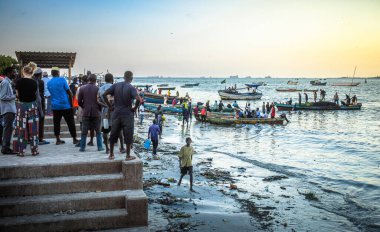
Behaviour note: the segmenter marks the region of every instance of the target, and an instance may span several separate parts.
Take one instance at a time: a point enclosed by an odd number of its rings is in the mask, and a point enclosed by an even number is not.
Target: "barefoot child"
[[[182,185],[181,184],[182,178],[187,174],[189,174],[190,178],[190,191],[194,192],[193,187],[193,175],[192,158],[194,151],[193,146],[192,148],[191,143],[192,141],[190,137],[187,137],[186,140],[186,145],[182,147],[178,155],[179,159],[181,174],[180,179],[178,183],[178,186]]]

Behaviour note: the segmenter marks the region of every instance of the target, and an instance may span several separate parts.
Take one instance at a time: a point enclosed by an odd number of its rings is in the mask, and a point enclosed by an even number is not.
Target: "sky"
[[[15,51],[53,51],[77,53],[73,74],[83,73],[84,69],[94,72],[110,72],[119,77],[127,70],[133,71],[135,76],[146,76],[197,77],[203,76],[224,77],[232,75],[262,77],[269,75],[273,77],[308,77],[312,78],[352,76],[357,65],[356,77],[380,76],[380,0],[232,0],[153,0],[149,1],[141,0],[67,0],[63,1],[51,0],[0,0],[0,54],[15,56]]]

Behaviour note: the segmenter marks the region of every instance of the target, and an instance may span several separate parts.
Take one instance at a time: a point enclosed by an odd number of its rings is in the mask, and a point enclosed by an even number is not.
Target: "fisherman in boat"
[[[298,93],[299,98],[298,99],[299,105],[301,105],[302,99],[301,93]]]
[[[269,114],[270,112],[270,106],[268,101],[266,104],[266,113]],[[265,111],[262,112],[265,113]]]
[[[276,113],[274,104],[272,101],[271,108],[271,115],[270,113],[271,117],[271,118],[275,118]]]
[[[351,101],[350,96],[346,94],[346,105],[349,106]]]
[[[220,102],[218,106],[219,108],[219,112],[222,111],[223,111],[224,107],[224,105],[221,99]]]
[[[285,103],[291,105],[292,105],[292,98],[290,98],[290,100]]]
[[[218,109],[218,104],[216,99],[213,106],[214,109]]]
[[[357,97],[355,94],[352,98],[352,103],[353,105],[357,105]]]
[[[266,108],[265,103],[264,101],[262,107],[262,112],[265,112]]]
[[[315,104],[316,103],[317,97],[317,91],[313,91],[314,99]]]
[[[325,101],[326,91],[322,89],[320,89],[320,93],[321,97],[320,101]]]
[[[337,92],[336,92],[333,99],[334,99],[335,104],[339,105],[339,97]]]
[[[211,112],[210,103],[209,99],[208,101],[207,99],[206,106],[206,110],[210,112]]]
[[[227,105],[227,108],[232,109],[232,106],[229,102]]]
[[[234,108],[239,108],[239,106],[236,101],[236,99],[232,105]]]
[[[305,97],[305,104],[308,103],[308,96],[306,92],[304,93]]]
[[[174,96],[172,103],[172,107],[176,107],[175,106],[177,103],[177,101],[175,97]]]
[[[259,108],[256,108],[256,117],[259,118],[262,116],[260,112]],[[264,113],[265,113],[265,112],[264,111]]]

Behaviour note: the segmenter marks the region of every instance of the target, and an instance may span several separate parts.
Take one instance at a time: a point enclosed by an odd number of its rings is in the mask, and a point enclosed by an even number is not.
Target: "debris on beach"
[[[298,190],[297,190],[299,194],[304,195],[305,197],[305,199],[313,201],[319,201],[318,197],[314,194],[316,193],[310,192],[304,192],[306,193],[301,192]]]
[[[156,178],[151,178],[148,180],[144,180],[143,187],[144,190],[151,187],[155,185],[160,185],[165,187],[169,187],[170,185],[169,183],[165,183],[160,180]]]
[[[256,206],[254,202],[248,199],[238,199],[243,208],[243,209],[247,210],[250,215],[254,217],[259,219],[261,224],[263,228],[266,228],[271,225],[270,222],[270,221],[274,219],[271,214],[271,210],[275,209],[275,207],[260,207]]]
[[[263,181],[268,181],[268,182],[280,180],[285,179],[289,178],[288,177],[283,175],[278,175],[280,176],[270,176],[263,179]]]
[[[230,183],[230,187],[228,187],[232,190],[237,190],[237,188],[238,190],[237,185]]]
[[[217,180],[232,180],[230,172],[221,170],[219,169],[209,169],[200,174],[208,179]]]

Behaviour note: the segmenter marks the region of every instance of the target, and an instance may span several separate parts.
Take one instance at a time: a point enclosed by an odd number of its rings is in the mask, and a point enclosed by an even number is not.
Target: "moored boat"
[[[158,84],[157,87],[164,87],[168,86],[168,84]]]
[[[291,88],[285,89],[277,88],[276,91],[281,92],[300,92],[303,90]]]
[[[182,88],[193,88],[193,86],[181,85],[183,86],[179,86]]]
[[[332,86],[356,86],[360,84],[360,82],[354,82],[350,83],[333,83]]]
[[[199,86],[200,83],[192,83],[194,84],[189,83],[184,85],[185,86]]]
[[[262,93],[256,92],[246,92],[242,93],[237,91],[219,90],[218,92],[222,100],[252,100],[261,99],[262,95]]]
[[[158,87],[159,90],[175,90],[176,87]]]
[[[181,114],[182,112],[182,108],[178,107],[173,107],[170,105],[167,106],[161,105],[161,108],[164,113],[171,114]],[[158,107],[158,105],[152,104],[146,104],[145,102],[144,107],[144,109],[147,111],[152,112],[156,111]]]
[[[217,125],[228,125],[247,124],[278,124],[282,125],[284,121],[284,119],[280,118],[240,118],[238,119],[226,116],[226,117],[207,116],[206,118],[206,122]],[[200,118],[196,118],[198,122],[199,120],[200,122]]]
[[[162,104],[164,103],[164,95],[156,94],[148,92],[144,92],[144,97],[145,102],[149,103]],[[172,99],[176,98],[176,100],[181,102],[182,101],[187,101],[187,99],[182,97],[177,98],[176,96],[168,96],[168,104],[169,104],[174,100]]]
[[[322,82],[319,80],[313,80],[315,81],[310,81],[310,84],[314,86],[326,86],[327,82]]]
[[[301,105],[297,104],[297,103],[293,105],[280,103],[274,102],[275,105],[279,111],[290,111],[295,110],[293,111],[300,110],[318,110],[316,111],[323,110],[360,110],[362,105],[363,104],[359,103],[356,105],[339,105],[335,103],[331,102],[319,102],[313,103],[315,102],[311,102],[304,104],[302,103]]]
[[[304,89],[303,92],[318,92],[318,90],[308,89]]]
[[[289,85],[298,85],[298,81],[290,81],[290,80],[286,83]]]

